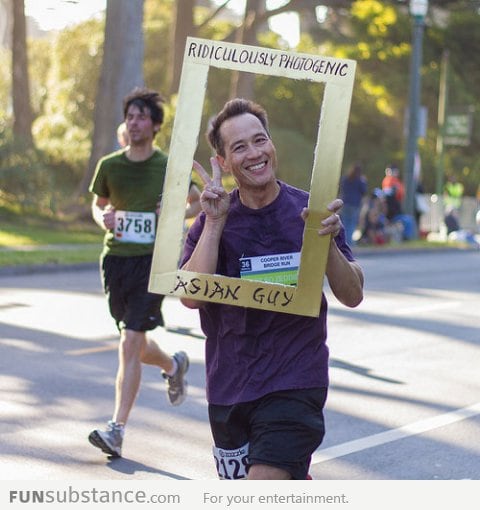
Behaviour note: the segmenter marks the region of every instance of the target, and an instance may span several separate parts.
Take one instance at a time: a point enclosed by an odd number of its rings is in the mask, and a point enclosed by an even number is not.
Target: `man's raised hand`
[[[204,168],[197,161],[193,161],[193,167],[203,184],[203,190],[200,197],[201,206],[207,217],[211,219],[219,219],[226,216],[228,212],[230,202],[230,198],[228,194],[222,186],[222,171],[216,157],[211,157],[210,161],[212,168],[212,179]]]

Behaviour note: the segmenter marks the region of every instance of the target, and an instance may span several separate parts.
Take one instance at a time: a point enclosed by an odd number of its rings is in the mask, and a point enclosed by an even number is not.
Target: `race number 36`
[[[115,211],[115,228],[114,232],[116,240],[123,242],[140,243],[152,243],[155,239],[155,213],[151,212],[144,212],[122,211]]]

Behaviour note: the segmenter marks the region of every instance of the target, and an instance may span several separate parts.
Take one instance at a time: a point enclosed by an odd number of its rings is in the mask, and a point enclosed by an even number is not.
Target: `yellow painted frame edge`
[[[356,65],[355,61],[228,43],[188,37],[186,46],[178,97],[178,105],[173,128],[161,209],[157,230],[149,286],[149,292],[220,303],[315,317],[319,315],[323,283],[330,238],[318,236],[317,232],[321,225],[321,221],[330,214],[326,207],[336,196],[341,171]],[[221,275],[207,275],[178,269],[178,263],[182,253],[184,225],[184,204],[187,196],[193,159],[198,139],[209,70],[210,66],[234,70],[316,81],[325,83],[310,189],[309,209],[310,213],[305,225],[297,287],[228,277]],[[210,55],[223,49],[233,55],[261,53],[270,57],[271,62],[296,58],[296,62],[316,59],[347,71],[342,75],[319,74],[301,69],[279,68],[235,61],[217,61]],[[210,59],[197,54],[192,55],[192,47],[209,49]]]

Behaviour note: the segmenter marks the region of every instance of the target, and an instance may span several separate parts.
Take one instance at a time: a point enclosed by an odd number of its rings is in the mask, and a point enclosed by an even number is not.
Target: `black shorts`
[[[110,313],[115,320],[119,330],[128,329],[135,331],[148,331],[164,325],[161,307],[164,296],[148,292],[148,286],[152,259],[152,255],[125,257],[106,255],[101,262],[101,268],[103,279],[103,287],[108,299]]]
[[[237,404],[229,406],[209,405],[209,418],[215,446],[214,454],[220,478],[235,478],[235,473],[242,473],[242,462],[247,472],[250,465],[263,464],[280,468],[290,473],[293,479],[305,480],[307,476],[312,454],[322,442],[325,432],[323,410],[327,396],[327,388],[314,388],[310,389],[289,390],[270,393],[255,401]],[[230,465],[236,468],[234,470],[228,469]]]

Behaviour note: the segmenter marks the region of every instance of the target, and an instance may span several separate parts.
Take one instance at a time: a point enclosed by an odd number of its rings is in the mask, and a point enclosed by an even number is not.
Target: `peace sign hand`
[[[230,196],[225,190],[222,185],[221,170],[220,166],[216,158],[211,157],[210,161],[212,168],[212,179],[206,171],[197,161],[193,160],[193,168],[202,181],[204,186],[200,198],[201,206],[207,217],[214,220],[219,219],[225,219],[228,213],[230,202]]]

